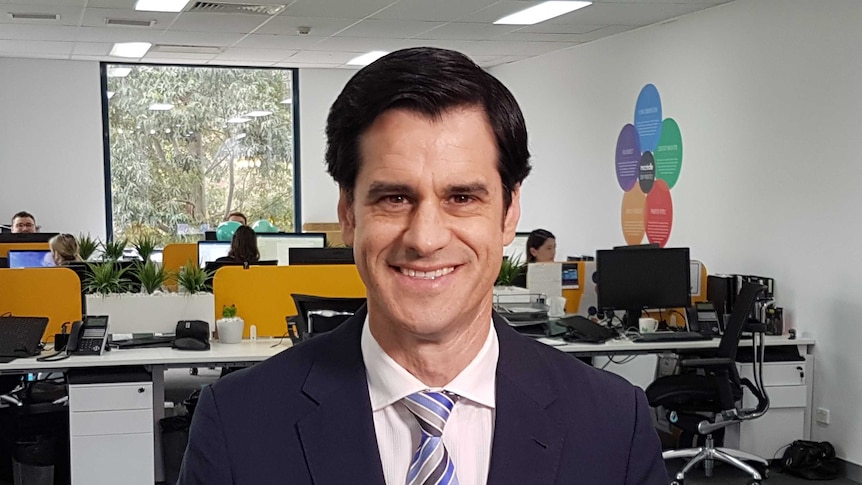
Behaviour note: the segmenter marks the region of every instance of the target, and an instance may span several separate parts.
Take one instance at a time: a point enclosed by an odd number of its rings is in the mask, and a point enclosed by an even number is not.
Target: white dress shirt
[[[443,441],[455,467],[460,485],[486,485],[488,477],[495,420],[495,380],[499,349],[497,336],[492,321],[485,342],[477,355],[460,374],[441,389],[460,395],[444,428]],[[399,400],[418,391],[429,390],[440,391],[440,388],[429,388],[387,355],[371,334],[366,316],[361,339],[361,349],[367,373],[369,392],[378,446],[386,485],[404,485],[412,458],[419,445],[421,433],[417,419]]]

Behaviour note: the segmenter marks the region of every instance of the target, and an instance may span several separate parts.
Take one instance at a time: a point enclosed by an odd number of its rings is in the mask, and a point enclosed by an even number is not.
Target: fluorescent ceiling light
[[[292,98],[288,97],[286,98],[285,98],[279,103],[284,104],[291,104],[292,102]]]
[[[153,44],[146,42],[127,42],[125,43],[115,43],[109,54],[111,56],[131,58],[139,58],[144,56]]]
[[[159,111],[166,111],[171,110],[174,106],[173,104],[167,103],[153,103],[149,106],[148,110]]]
[[[246,117],[254,117],[252,118],[268,116],[272,114],[272,111],[264,110],[254,110],[243,116]]]
[[[174,12],[179,12],[183,10],[190,0],[137,0],[134,10],[143,11]]]
[[[108,77],[121,77],[119,78],[126,77],[131,71],[131,67],[109,67],[107,74]]]
[[[347,62],[348,65],[364,66],[370,64],[380,58],[389,53],[385,51],[372,51],[356,57]]]
[[[235,123],[233,124],[245,123],[251,121],[251,118],[245,117],[233,117],[226,122],[229,123]]]
[[[518,25],[530,25],[542,22],[590,5],[593,2],[587,1],[547,1],[542,3],[499,19],[493,24]]]

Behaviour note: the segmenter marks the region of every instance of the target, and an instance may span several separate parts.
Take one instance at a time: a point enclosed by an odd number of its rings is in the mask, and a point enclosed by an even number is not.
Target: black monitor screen
[[[689,248],[637,248],[633,249],[599,250],[596,257],[598,302],[600,307],[636,312],[638,317],[643,309],[673,308],[690,306],[690,267]]]
[[[355,264],[353,249],[348,247],[310,248],[293,247],[289,249],[289,258],[291,265],[320,265],[343,264]]]

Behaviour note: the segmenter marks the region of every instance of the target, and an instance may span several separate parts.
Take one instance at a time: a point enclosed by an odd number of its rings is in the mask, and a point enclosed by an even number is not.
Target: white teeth
[[[431,271],[425,272],[421,271],[417,271],[410,269],[404,268],[400,268],[401,273],[405,275],[413,278],[426,279],[434,279],[448,274],[454,271],[454,267],[447,267]]]

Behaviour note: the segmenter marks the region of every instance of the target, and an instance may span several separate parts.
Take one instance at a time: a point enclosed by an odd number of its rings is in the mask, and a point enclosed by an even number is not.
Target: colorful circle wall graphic
[[[641,157],[641,153],[638,135],[634,125],[630,124],[626,124],[621,131],[618,138],[616,152],[615,165],[617,180],[620,186],[624,191],[628,191],[635,185],[638,180],[638,167]]]
[[[672,227],[673,211],[673,205],[670,190],[666,183],[662,180],[657,180],[653,189],[646,197],[645,204],[645,232],[650,243],[657,243],[663,248],[669,239]]]
[[[639,135],[641,151],[654,151],[658,143],[662,127],[662,110],[660,97],[657,88],[652,84],[647,84],[642,89],[637,99],[635,108],[634,125]]]
[[[670,190],[679,181],[682,165],[683,146],[679,126],[673,118],[663,119],[661,100],[658,90],[653,84],[647,84],[641,90],[637,98],[633,124],[625,124],[618,137],[615,158],[616,180],[624,192],[621,211],[621,224],[626,244],[633,245],[642,243],[645,234],[649,242],[665,247],[670,237],[673,219],[673,204]]]
[[[655,163],[655,177],[666,182],[669,188],[673,188],[678,180],[681,169],[683,149],[680,131],[675,119],[669,118],[663,119],[661,135],[656,149],[653,155]]]
[[[639,164],[639,171],[638,180],[640,188],[643,193],[648,194],[652,189],[655,179],[655,165],[652,153],[647,151],[642,154]]]
[[[624,237],[627,244],[631,245],[640,244],[645,234],[644,215],[646,197],[637,184],[632,189],[624,193],[621,211],[621,221]]]

